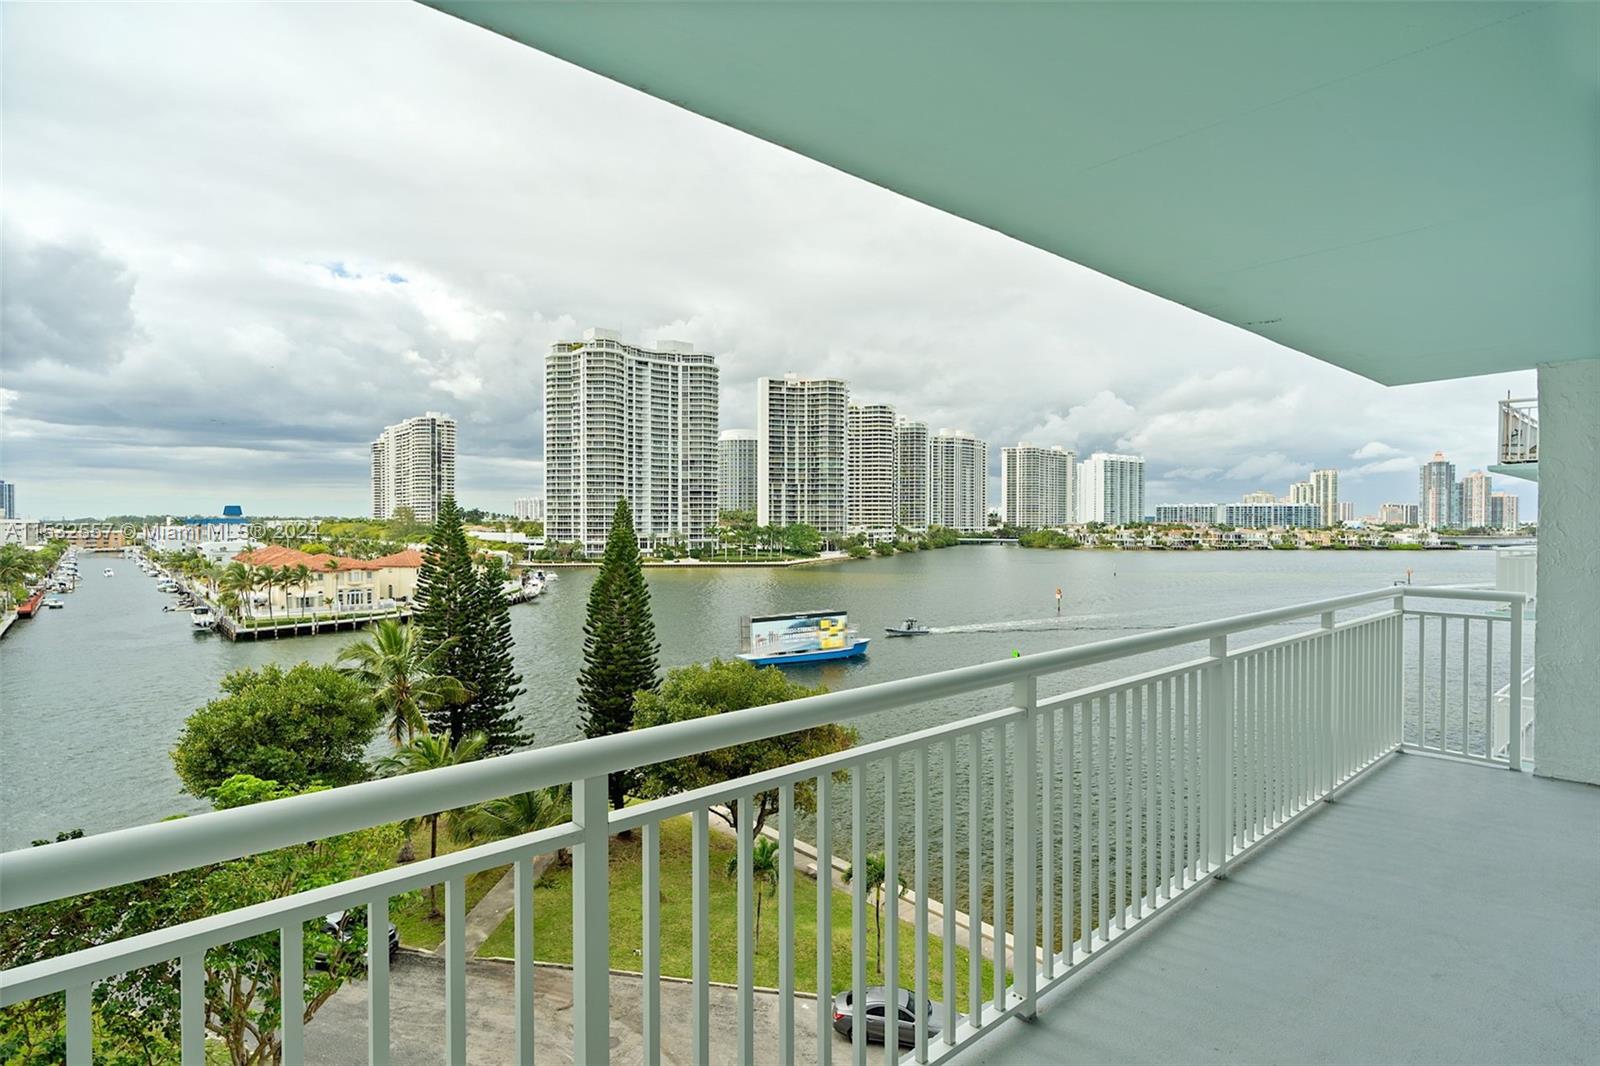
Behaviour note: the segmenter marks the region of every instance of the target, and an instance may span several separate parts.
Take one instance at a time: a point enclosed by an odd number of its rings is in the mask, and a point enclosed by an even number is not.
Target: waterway
[[[1388,586],[1411,568],[1419,585],[1493,581],[1493,552],[1052,552],[1004,546],[965,546],[857,562],[766,569],[648,570],[663,668],[736,653],[741,616],[824,608],[842,609],[873,642],[867,659],[792,670],[803,683],[844,688],[1276,606]],[[331,662],[351,633],[237,644],[192,632],[185,613],[162,613],[167,598],[130,563],[109,559],[118,576],[104,579],[98,557],[88,556],[80,589],[64,597],[67,607],[14,626],[0,645],[0,848],[10,849],[69,828],[99,833],[205,807],[181,793],[168,754],[189,712],[217,695],[219,681],[229,670],[271,662]],[[541,746],[577,737],[575,702],[585,602],[594,571],[565,570],[541,599],[512,608],[516,663],[527,691],[518,705]],[[1000,696],[981,694],[877,715],[853,723],[869,741],[999,706]],[[1133,672],[1126,661],[1051,680],[1041,691],[1058,691]],[[911,615],[936,629],[932,636],[890,641],[881,631]],[[1141,659],[1137,667],[1196,657],[1194,648]],[[1056,616],[1054,590],[1064,590],[1062,614]]]

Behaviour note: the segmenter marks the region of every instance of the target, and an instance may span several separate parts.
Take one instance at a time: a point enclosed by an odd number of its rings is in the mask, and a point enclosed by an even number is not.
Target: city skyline
[[[932,426],[962,426],[991,444],[987,497],[999,500],[998,447],[1015,442],[1146,456],[1149,499],[1233,498],[1261,483],[1332,467],[1361,513],[1400,498],[1426,455],[1443,449],[1468,470],[1493,461],[1495,399],[1533,393],[1531,373],[1386,389],[1266,341],[419,8],[217,8],[198,21],[184,10],[46,7],[8,10],[4,60],[28,91],[7,96],[3,469],[29,517],[203,511],[219,493],[251,500],[258,513],[363,514],[368,445],[377,429],[426,409],[447,409],[459,419],[458,495],[464,506],[501,511],[516,497],[544,494],[541,361],[550,343],[598,322],[646,345],[678,337],[720,354],[723,428],[750,426],[754,381],[789,369],[848,380],[857,402],[891,404]],[[630,143],[671,161],[672,183],[632,167],[576,179],[568,161]],[[401,118],[374,124],[367,102],[379,85]],[[1531,517],[1536,489],[1511,484]],[[561,110],[520,102],[561,97]],[[361,47],[380,32],[386,49]]]

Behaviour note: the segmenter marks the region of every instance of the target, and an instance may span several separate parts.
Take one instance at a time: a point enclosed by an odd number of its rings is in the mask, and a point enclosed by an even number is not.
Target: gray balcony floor
[[[1595,1062],[1600,1059],[1600,789],[1415,755],[1396,756],[1213,886],[1086,975],[1042,998],[1036,1022],[1009,1021],[968,1049],[960,1064],[1266,1062]]]

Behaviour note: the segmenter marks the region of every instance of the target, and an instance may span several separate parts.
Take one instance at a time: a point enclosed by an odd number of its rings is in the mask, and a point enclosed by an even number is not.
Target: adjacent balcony
[[[0,910],[24,907],[547,785],[572,785],[570,822],[0,972],[0,1005],[65,994],[67,1062],[90,1062],[94,1000],[133,968],[167,966],[180,996],[182,1061],[201,1066],[206,1058],[205,952],[250,936],[276,936],[284,999],[283,1061],[683,1063],[1586,1059],[1600,1020],[1600,912],[1594,894],[1600,790],[1527,775],[1534,727],[1526,691],[1532,636],[1519,592],[1399,586],[1161,630],[91,837],[0,855]],[[812,761],[613,811],[606,804],[609,774],[805,728],[983,692],[998,693],[994,709]],[[903,922],[884,921],[882,957],[905,960],[906,989],[932,1007],[909,1020],[904,1050],[848,1041],[834,1023],[864,1032],[872,906],[866,877],[849,883],[849,965],[834,969],[833,879],[806,873],[805,856],[843,856],[859,871],[880,851],[887,885],[904,880]],[[736,928],[713,929],[710,808],[776,791],[778,879],[762,928],[778,949],[774,988],[757,988],[755,841],[746,819],[733,839]],[[366,977],[343,990],[306,1026],[304,922],[363,905],[370,929]],[[515,962],[493,965],[467,958],[464,895],[470,873],[512,865]],[[534,964],[534,860],[571,849],[571,968]],[[384,933],[393,896],[443,883],[446,939],[437,956],[390,962]],[[678,974],[662,961],[663,901],[685,899],[691,962]],[[615,863],[637,851],[642,891],[621,913],[610,888]],[[689,883],[662,883],[664,840],[684,834],[693,856]],[[635,970],[610,969],[621,929],[639,929]],[[712,983],[712,948],[737,957],[737,981]],[[815,973],[797,963],[803,926],[814,940]],[[855,992],[836,1018],[832,993]],[[889,1003],[901,979],[888,966]]]
[[[1499,402],[1498,462],[1489,468],[1494,473],[1538,482],[1539,441],[1538,402],[1536,398],[1520,399],[1509,398]]]

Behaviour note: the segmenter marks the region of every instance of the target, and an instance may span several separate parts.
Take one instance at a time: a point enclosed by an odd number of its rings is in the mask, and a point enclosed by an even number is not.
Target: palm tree
[[[245,563],[235,561],[225,568],[219,581],[219,586],[224,594],[233,598],[240,607],[240,614],[253,613],[252,593],[257,586],[257,580],[253,569]]]
[[[289,605],[288,592],[294,586],[297,576],[294,568],[288,564],[274,570],[272,577],[273,585],[284,593],[286,617],[290,617],[289,612]]]
[[[454,637],[426,651],[416,630],[390,619],[376,623],[367,639],[351,643],[339,652],[336,662],[352,664],[345,671],[361,681],[388,721],[386,730],[398,749],[427,733],[425,712],[469,699],[470,693],[458,680],[435,669],[443,653],[453,645]]]
[[[755,839],[751,854],[751,869],[755,900],[754,927],[754,947],[759,948],[759,935],[761,926],[762,900],[765,895],[776,894],[781,869],[777,843],[768,837],[763,836]],[[729,857],[726,867],[726,875],[731,878],[736,877],[738,872],[738,854]]]
[[[323,563],[323,570],[329,573],[336,573],[340,567],[337,559],[331,557]],[[337,619],[338,613],[337,592],[335,592],[334,611],[337,631]]]
[[[521,836],[564,823],[571,818],[570,790],[562,785],[534,790],[495,799],[463,809],[450,819],[448,828],[451,838],[459,843],[467,843]],[[560,849],[558,860],[565,861],[566,849]]]
[[[866,891],[873,899],[875,939],[875,950],[880,979],[884,978],[885,974],[882,952],[882,907],[886,877],[886,861],[883,853],[868,854],[866,865]],[[906,887],[903,878],[897,872],[897,882],[896,899],[903,895]],[[844,874],[844,881],[850,884],[855,874],[853,864]]]
[[[464,737],[454,746],[446,735],[435,736],[425,732],[412,738],[408,744],[377,764],[380,771],[389,776],[438,769],[467,763],[479,757],[486,743],[486,737],[481,733],[474,733]],[[430,858],[437,856],[437,846],[439,821],[445,812],[436,812],[421,816],[429,824],[430,840]],[[436,883],[429,888],[430,918],[439,916]],[[416,819],[407,819],[404,825],[408,838],[415,825]]]
[[[305,601],[312,574],[310,567],[303,563],[295,565],[292,569],[292,585],[300,590],[302,601]],[[315,632],[316,620],[315,609],[312,610],[313,628]]]

